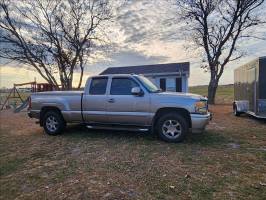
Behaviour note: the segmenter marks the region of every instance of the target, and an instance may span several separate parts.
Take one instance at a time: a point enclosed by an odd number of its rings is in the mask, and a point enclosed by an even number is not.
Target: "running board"
[[[136,131],[145,132],[149,131],[149,128],[144,127],[140,127],[136,126],[137,127],[131,126],[126,126],[122,125],[124,126],[113,125],[109,126],[105,125],[86,125],[87,128],[92,129],[110,130],[125,131]]]

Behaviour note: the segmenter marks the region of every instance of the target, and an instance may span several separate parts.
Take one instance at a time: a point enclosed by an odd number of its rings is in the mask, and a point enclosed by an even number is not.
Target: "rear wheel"
[[[183,141],[188,132],[189,128],[188,127],[188,123],[186,119],[182,116],[177,113],[171,113],[163,115],[159,118],[156,129],[159,136],[162,140],[169,142],[174,142],[174,143]]]
[[[61,114],[56,111],[49,111],[44,114],[43,122],[43,126],[45,131],[48,135],[57,135],[61,133],[62,133],[65,128],[66,124]]]

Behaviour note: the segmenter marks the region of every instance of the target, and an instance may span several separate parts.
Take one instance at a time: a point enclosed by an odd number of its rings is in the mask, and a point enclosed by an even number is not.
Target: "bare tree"
[[[210,72],[210,80],[208,88],[208,97],[210,104],[215,104],[215,96],[219,81],[227,64],[231,61],[237,60],[243,56],[243,52],[237,50],[237,45],[241,38],[248,37],[256,37],[254,30],[251,34],[249,30],[263,23],[264,23],[256,10],[263,4],[264,0],[176,0],[176,2],[181,20],[186,22],[187,29],[195,44],[205,52],[203,61],[208,64],[202,67]]]
[[[89,58],[92,52],[105,42],[104,26],[112,17],[112,9],[109,0],[24,0],[20,1],[12,0],[0,0],[0,57],[31,66],[49,83],[59,87],[60,84],[63,90],[72,89],[73,76],[74,70],[80,70],[78,88],[81,86],[85,65]]]

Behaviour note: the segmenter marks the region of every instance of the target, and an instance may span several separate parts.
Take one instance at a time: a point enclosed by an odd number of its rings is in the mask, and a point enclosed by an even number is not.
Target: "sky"
[[[179,28],[180,24],[173,17],[176,12],[170,1],[164,0],[134,0],[128,1],[117,13],[117,17],[110,30],[111,40],[116,48],[114,51],[110,51],[103,57],[87,65],[83,83],[84,86],[87,77],[93,75],[98,74],[109,67],[129,66],[138,65],[183,62],[190,62],[191,71],[189,82],[189,86],[200,85],[206,85],[209,81],[209,73],[204,72],[200,67],[202,58],[193,48],[188,48],[188,42],[184,40]],[[0,87],[10,87],[15,83],[20,83],[32,81],[36,78],[37,82],[44,82],[42,78],[35,72],[28,67],[22,66],[15,63],[8,63],[4,60],[0,60]],[[237,61],[229,63],[220,81],[220,84],[229,84],[233,83],[233,69],[258,57],[266,56],[266,40],[257,40],[251,39],[240,43],[240,47],[246,54],[244,57]],[[266,33],[266,26],[252,30],[256,32]],[[74,75],[74,85],[78,82],[78,77]],[[265,2],[263,7],[266,7]]]

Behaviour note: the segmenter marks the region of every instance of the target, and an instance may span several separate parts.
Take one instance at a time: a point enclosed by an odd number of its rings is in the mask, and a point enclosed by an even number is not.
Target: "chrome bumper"
[[[192,125],[191,130],[192,133],[200,133],[204,131],[206,126],[212,118],[212,114],[210,113],[208,113],[204,115],[200,114],[191,114],[191,121]]]

